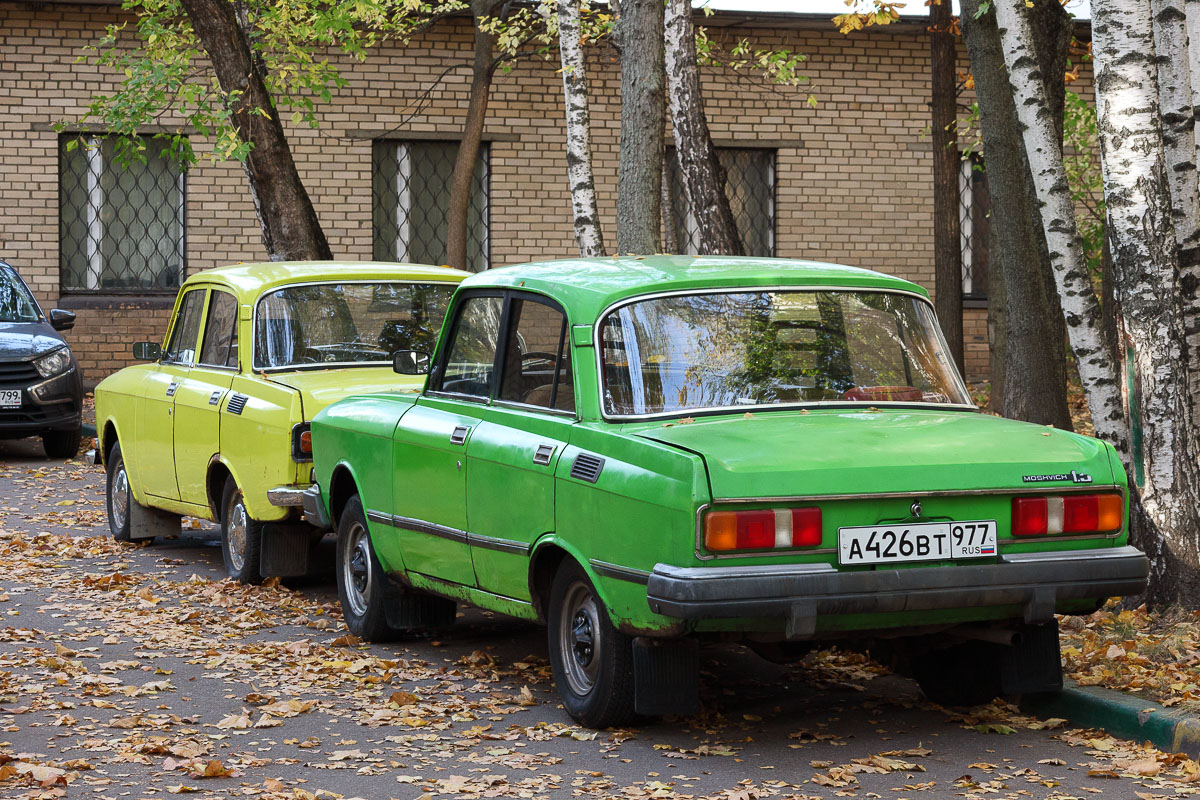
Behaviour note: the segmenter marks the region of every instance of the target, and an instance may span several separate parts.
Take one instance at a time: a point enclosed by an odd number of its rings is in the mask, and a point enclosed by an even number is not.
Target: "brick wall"
[[[777,255],[834,261],[891,272],[933,288],[931,147],[923,132],[928,124],[928,42],[922,23],[910,23],[843,38],[826,21],[798,21],[764,27],[736,26],[736,33],[764,47],[785,47],[807,54],[810,84],[796,88],[767,86],[755,79],[716,69],[704,74],[710,128],[717,143],[776,148]],[[58,135],[52,124],[80,118],[91,95],[114,87],[114,77],[76,59],[121,12],[112,6],[4,3],[0,9],[0,192],[10,203],[0,222],[0,253],[22,272],[44,305],[59,305]],[[441,26],[407,47],[381,46],[365,63],[341,64],[350,84],[322,109],[322,128],[288,127],[294,154],[336,258],[371,258],[371,141],[375,138],[454,136],[464,119],[469,83],[470,29],[462,20]],[[491,256],[494,265],[573,254],[574,244],[563,141],[562,89],[556,63],[530,60],[496,76],[486,129],[491,142]],[[187,176],[187,272],[265,256],[240,164],[202,161]],[[81,308],[71,339],[91,380],[127,363],[130,341],[160,338],[166,310],[134,306],[122,297],[105,308]],[[619,72],[610,50],[590,54],[593,143],[602,224],[610,248],[614,243],[619,126]],[[974,377],[987,373],[986,311],[968,312],[968,372]],[[420,98],[452,60],[463,65],[436,85],[425,107],[413,111]],[[814,110],[804,102],[811,91],[820,102]],[[733,37],[714,27],[713,39]],[[207,143],[195,140],[203,158]]]

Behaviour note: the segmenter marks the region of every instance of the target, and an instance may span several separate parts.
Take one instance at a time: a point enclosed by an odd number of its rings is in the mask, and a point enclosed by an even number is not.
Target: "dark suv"
[[[74,327],[75,313],[60,309],[52,309],[47,318],[24,282],[10,265],[0,262],[0,439],[41,436],[47,455],[54,458],[72,458],[78,453],[81,436],[82,374],[64,339],[58,332]]]

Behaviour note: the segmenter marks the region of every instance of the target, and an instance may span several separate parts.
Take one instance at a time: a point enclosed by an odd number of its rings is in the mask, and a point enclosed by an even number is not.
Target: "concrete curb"
[[[1163,751],[1182,753],[1194,758],[1200,757],[1200,719],[1190,713],[1171,709],[1134,695],[1094,686],[1079,686],[1067,680],[1061,693],[1022,698],[1021,707],[1023,711],[1043,717],[1062,717],[1079,727],[1100,728],[1113,735],[1139,742],[1148,742]]]

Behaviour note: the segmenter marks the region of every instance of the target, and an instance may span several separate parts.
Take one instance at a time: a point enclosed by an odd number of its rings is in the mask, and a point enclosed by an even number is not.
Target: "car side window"
[[[508,335],[506,340],[500,400],[565,411],[574,411],[574,391],[567,340],[567,319],[560,310],[546,303],[524,298],[514,298],[510,305]]]
[[[237,326],[238,306],[236,298],[226,291],[213,290],[210,295],[209,308],[199,363],[210,366],[227,367],[238,367],[238,343]]]
[[[162,356],[162,361],[183,364],[192,364],[195,359],[195,353],[202,315],[203,303],[206,293],[206,289],[193,289],[185,294],[179,309],[168,346]]]
[[[494,296],[468,297],[460,306],[451,339],[440,386],[441,391],[484,398],[490,397],[493,373],[498,344],[503,298]]]

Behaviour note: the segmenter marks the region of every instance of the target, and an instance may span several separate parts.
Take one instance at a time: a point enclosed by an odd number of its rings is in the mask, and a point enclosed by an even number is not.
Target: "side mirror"
[[[132,347],[133,357],[138,360],[147,361],[156,361],[160,359],[162,354],[160,345],[156,343],[143,341],[134,343]]]
[[[393,354],[393,372],[404,375],[425,375],[429,373],[431,362],[431,355],[427,352],[416,350],[399,350]]]
[[[73,328],[76,320],[76,314],[72,311],[56,308],[49,311],[49,322],[52,328],[57,331],[64,331]]]

